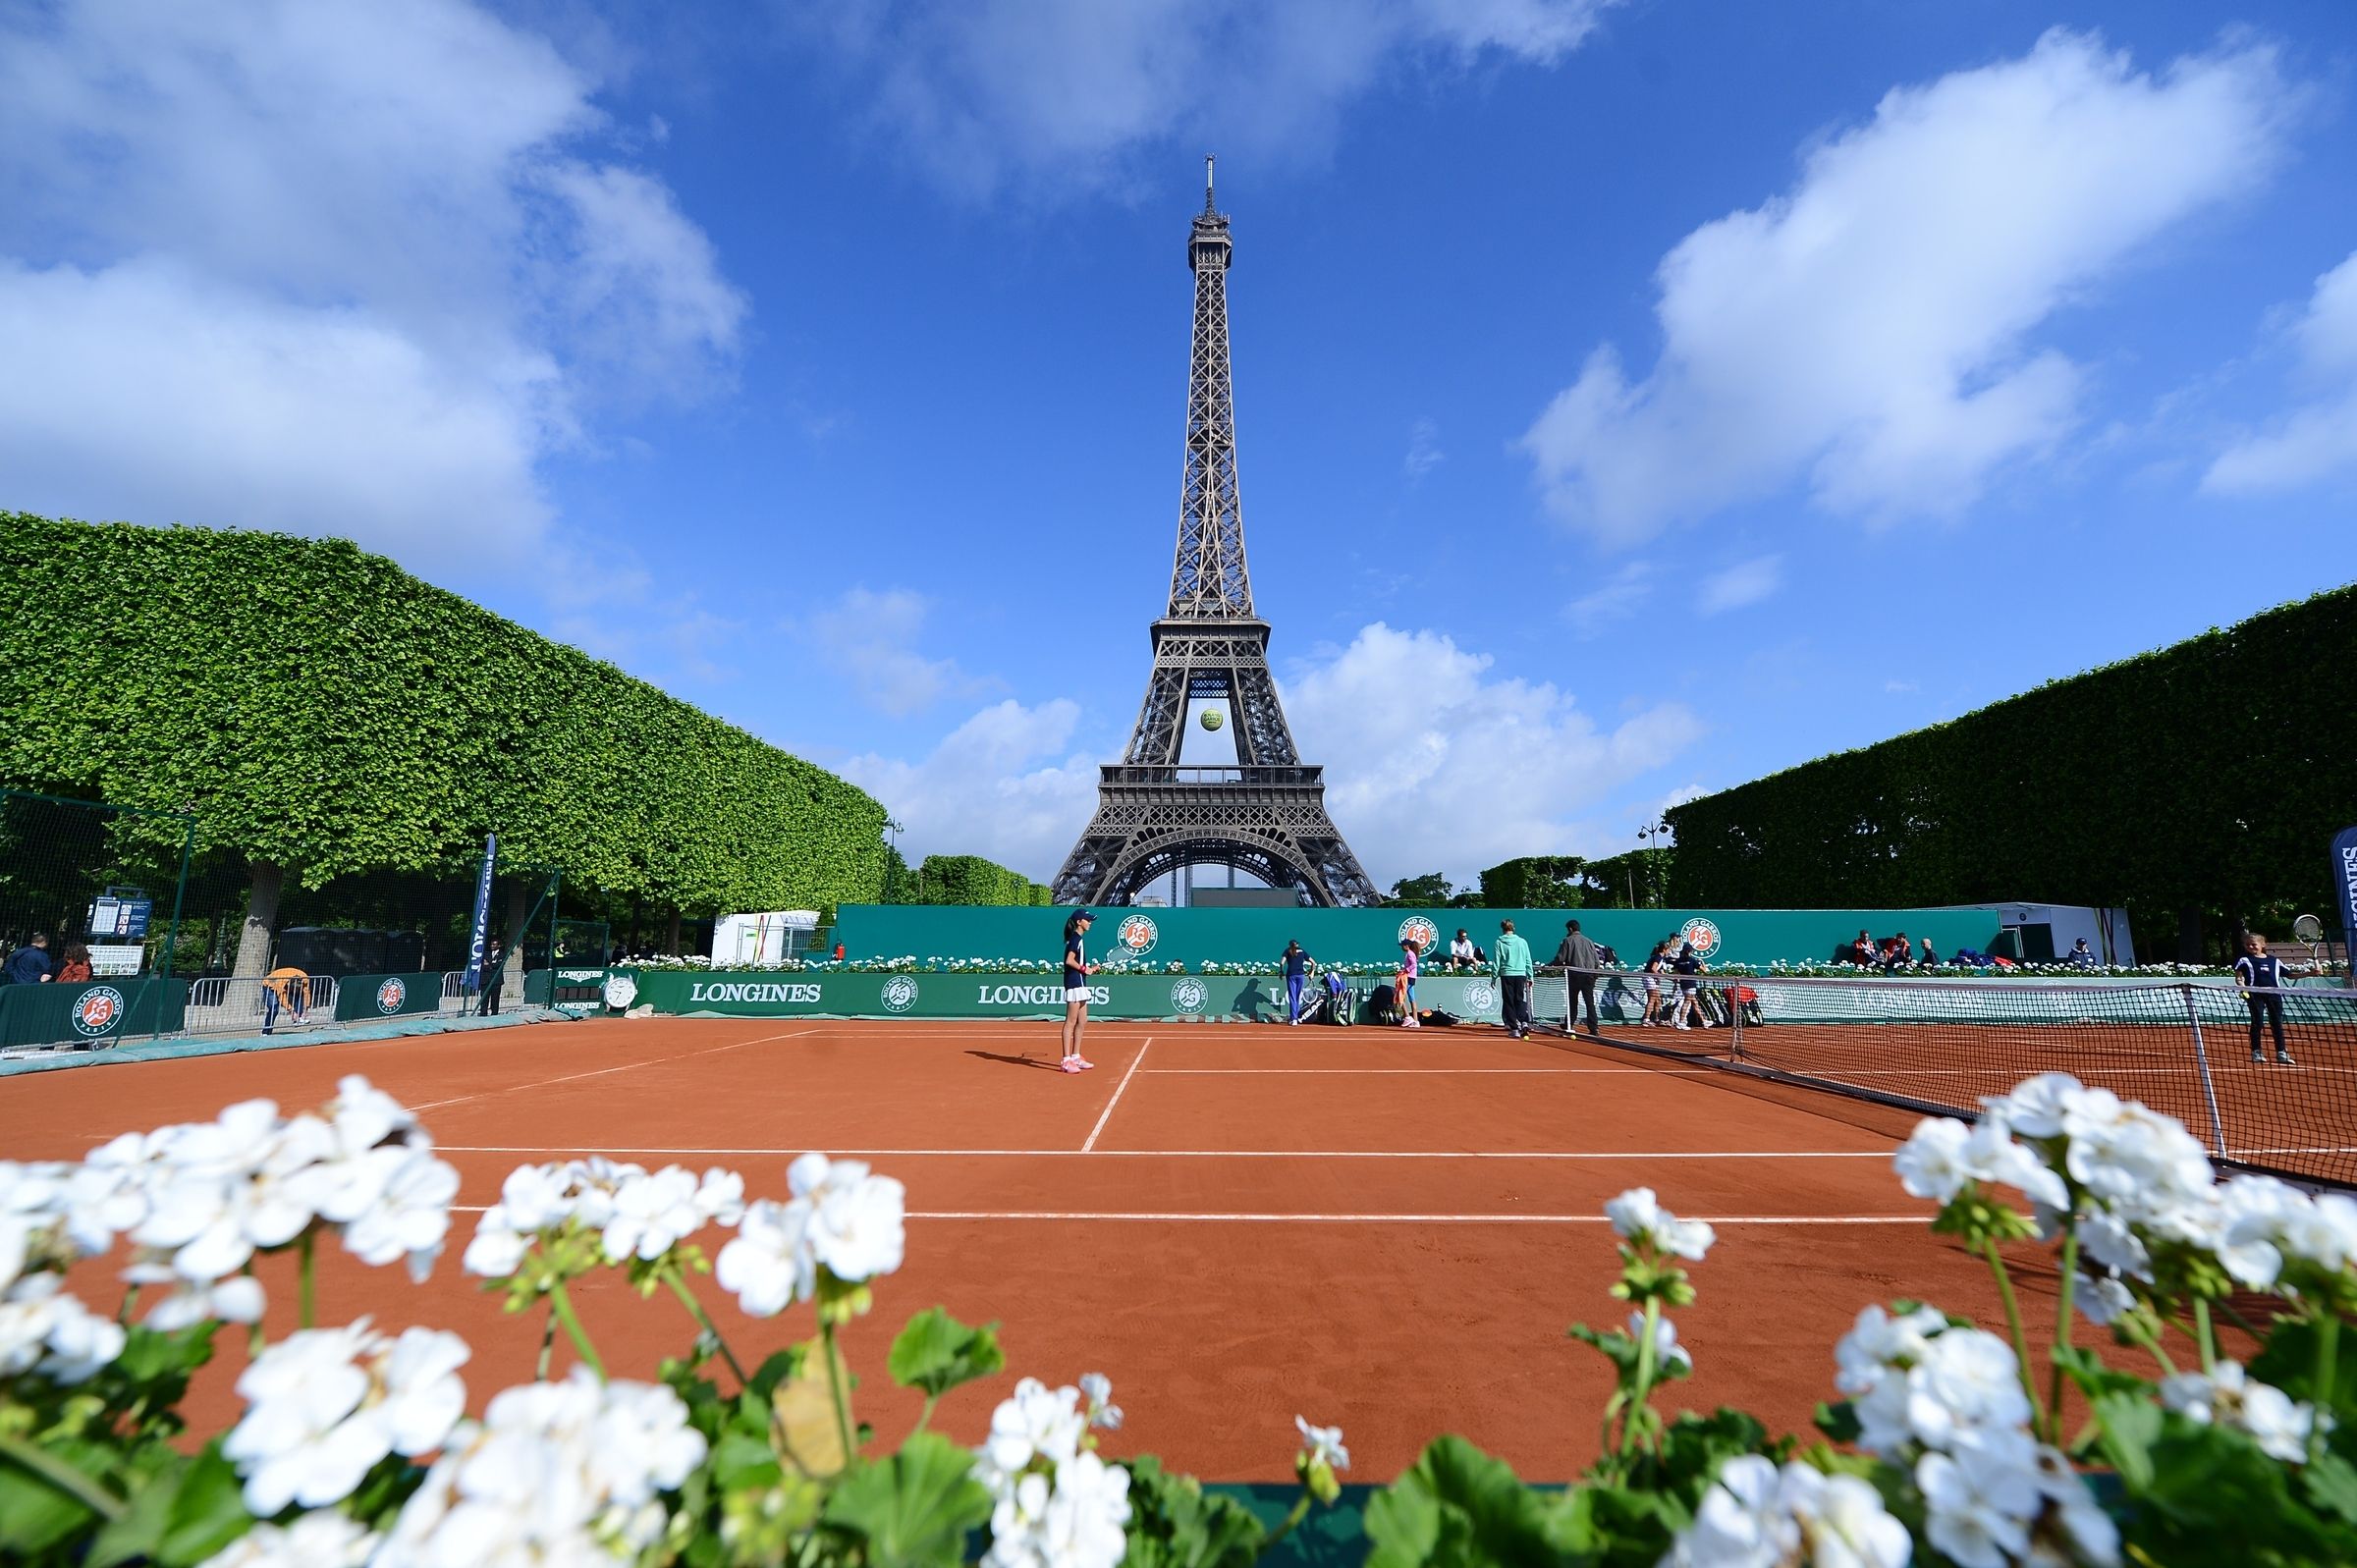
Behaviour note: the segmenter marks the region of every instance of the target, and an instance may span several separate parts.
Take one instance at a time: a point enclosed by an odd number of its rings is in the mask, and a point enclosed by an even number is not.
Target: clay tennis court
[[[1512,1041],[1490,1029],[1403,1032],[1132,1024],[1092,1025],[1093,1073],[1054,1072],[1055,1024],[655,1019],[560,1024],[37,1074],[0,1088],[0,1149],[13,1158],[76,1158],[116,1131],[200,1117],[254,1095],[296,1109],[325,1101],[341,1074],[361,1072],[417,1110],[463,1177],[462,1206],[487,1205],[512,1165],[583,1154],[743,1170],[752,1195],[784,1196],[786,1162],[806,1149],[861,1158],[907,1183],[908,1259],[849,1341],[865,1418],[893,1436],[916,1412],[882,1376],[888,1338],[912,1313],[939,1302],[966,1321],[1002,1321],[1010,1372],[945,1402],[945,1429],[971,1441],[1013,1377],[1107,1372],[1130,1417],[1110,1451],[1152,1451],[1210,1480],[1288,1476],[1295,1412],[1346,1428],[1359,1481],[1390,1479],[1436,1433],[1458,1431],[1535,1479],[1566,1478],[1593,1456],[1606,1364],[1562,1333],[1570,1322],[1616,1323],[1614,1240],[1601,1206],[1623,1188],[1650,1184],[1678,1215],[1710,1219],[1721,1239],[1695,1276],[1703,1298],[1677,1319],[1699,1370],[1670,1394],[1672,1405],[1739,1404],[1791,1431],[1832,1391],[1832,1347],[1863,1304],[1912,1294],[1999,1323],[1985,1269],[1925,1226],[1931,1209],[1899,1191],[1888,1156],[1915,1118],[1871,1105],[1579,1042]],[[467,1213],[426,1285],[322,1249],[321,1320],[454,1327],[474,1344],[473,1400],[529,1376],[540,1323],[506,1317],[456,1265],[474,1220]],[[612,1271],[575,1286],[588,1325],[615,1374],[645,1376],[690,1338],[676,1302],[638,1300]],[[707,1278],[700,1288],[739,1351],[760,1353],[814,1331],[807,1307],[767,1323],[748,1320]],[[232,1416],[233,1333],[190,1412],[202,1431]],[[2053,1277],[2016,1276],[2036,1334],[2052,1325]],[[280,1332],[294,1295],[282,1267],[265,1272]],[[80,1281],[92,1301],[110,1299],[102,1265]]]

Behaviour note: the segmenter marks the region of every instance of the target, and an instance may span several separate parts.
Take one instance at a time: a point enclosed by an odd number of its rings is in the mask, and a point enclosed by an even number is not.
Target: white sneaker
[[[1689,1032],[1689,1026],[1683,1022],[1672,1025],[1673,1029],[1680,1032]]]

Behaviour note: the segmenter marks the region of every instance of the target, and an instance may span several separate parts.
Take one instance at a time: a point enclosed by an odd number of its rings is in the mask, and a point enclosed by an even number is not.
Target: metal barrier
[[[335,1020],[338,998],[338,980],[331,976],[312,976],[274,982],[261,978],[208,977],[192,982],[183,1027],[191,1034],[268,1032],[275,1029],[324,1025]]]
[[[440,1011],[463,1014],[474,1003],[479,993],[469,992],[466,986],[468,972],[465,970],[444,971],[440,994]]]

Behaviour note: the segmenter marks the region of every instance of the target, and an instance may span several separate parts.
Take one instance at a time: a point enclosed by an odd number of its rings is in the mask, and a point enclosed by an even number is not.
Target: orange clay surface
[[[1000,1321],[1009,1372],[946,1399],[938,1423],[970,1442],[1016,1375],[1059,1382],[1103,1370],[1129,1417],[1108,1452],[1151,1451],[1211,1481],[1288,1478],[1297,1414],[1345,1428],[1358,1481],[1388,1481],[1435,1434],[1459,1432],[1534,1479],[1566,1479],[1593,1457],[1609,1369],[1564,1326],[1617,1324],[1615,1242],[1602,1206],[1622,1189],[1649,1184],[1675,1213],[1715,1223],[1719,1243],[1694,1272],[1701,1299],[1676,1317],[1698,1371],[1667,1392],[1672,1408],[1736,1404],[1797,1432],[1832,1389],[1832,1347],[1864,1304],[1913,1294],[2002,1328],[1986,1268],[1926,1228],[1931,1209],[1898,1189],[1888,1157],[1915,1118],[1879,1108],[1583,1043],[1509,1040],[1492,1029],[1404,1031],[1112,1023],[1089,1027],[1092,1073],[1058,1074],[1055,1023],[658,1019],[606,1020],[52,1072],[0,1083],[0,1157],[74,1159],[118,1131],[208,1116],[235,1100],[269,1096],[290,1111],[324,1103],[342,1074],[361,1073],[416,1110],[464,1178],[459,1204],[479,1211],[513,1165],[598,1152],[645,1164],[728,1165],[745,1173],[751,1196],[785,1196],[785,1164],[804,1149],[861,1158],[907,1184],[907,1259],[847,1339],[863,1418],[894,1440],[917,1410],[883,1375],[890,1334],[936,1302],[966,1322]],[[458,1214],[449,1250],[425,1285],[322,1247],[320,1321],[447,1326],[469,1338],[471,1403],[530,1375],[540,1321],[508,1317],[457,1267],[475,1215]],[[669,1296],[640,1301],[613,1271],[576,1286],[583,1316],[614,1375],[642,1377],[690,1342],[690,1320]],[[745,1363],[816,1330],[807,1308],[754,1322],[706,1278],[698,1288]],[[190,1402],[199,1430],[234,1420],[243,1336],[231,1333]],[[2056,1280],[2035,1269],[2015,1275],[2033,1334],[2050,1331]],[[273,1334],[292,1326],[292,1270],[268,1261]],[[75,1276],[93,1303],[113,1299],[102,1261]]]

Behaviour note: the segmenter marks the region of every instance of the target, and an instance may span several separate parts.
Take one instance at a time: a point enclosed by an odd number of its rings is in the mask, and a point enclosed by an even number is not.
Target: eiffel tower
[[[1246,562],[1236,469],[1226,286],[1233,248],[1228,217],[1215,209],[1208,158],[1204,211],[1193,219],[1187,255],[1195,286],[1181,513],[1167,615],[1152,623],[1153,673],[1123,762],[1102,768],[1099,806],[1052,885],[1057,902],[1119,905],[1182,865],[1223,863],[1318,905],[1372,905],[1379,894],[1326,811],[1322,768],[1301,764],[1267,665],[1268,623],[1255,615]],[[1179,767],[1189,701],[1220,699],[1232,717],[1237,766]]]

